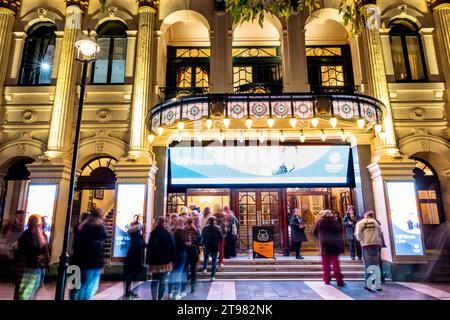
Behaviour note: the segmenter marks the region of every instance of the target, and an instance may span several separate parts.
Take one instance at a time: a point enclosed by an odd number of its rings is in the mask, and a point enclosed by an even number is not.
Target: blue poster
[[[394,246],[396,255],[401,256],[420,256],[424,254],[421,232],[421,227],[418,214],[414,182],[405,181],[403,182],[391,182],[387,182],[387,187],[392,225]]]
[[[175,185],[242,184],[347,184],[349,153],[349,146],[246,146],[238,147],[230,146],[224,147],[213,146],[209,147],[174,147],[170,149],[171,183]]]

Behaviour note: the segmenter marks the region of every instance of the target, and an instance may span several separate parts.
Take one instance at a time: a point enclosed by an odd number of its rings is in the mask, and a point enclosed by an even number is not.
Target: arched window
[[[422,45],[420,36],[418,32],[418,27],[410,21],[406,19],[396,19],[390,23],[391,28],[390,35],[390,40],[391,52],[393,61],[395,78],[396,82],[401,82],[422,81],[426,80],[425,64]]]
[[[126,32],[127,27],[124,23],[117,21],[109,21],[104,23],[97,29],[98,39],[100,50],[97,56],[97,60],[93,64],[91,80],[91,84],[119,84],[124,83],[125,75],[126,56],[127,36]]]
[[[47,85],[51,84],[51,78],[56,37],[55,33],[56,29],[55,25],[51,23],[40,23],[33,26],[28,30],[23,53],[22,64],[19,81],[20,85]]]

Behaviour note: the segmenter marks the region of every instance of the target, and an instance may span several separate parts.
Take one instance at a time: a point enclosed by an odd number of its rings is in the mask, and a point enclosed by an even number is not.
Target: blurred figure
[[[4,228],[2,234],[3,238],[5,239],[6,243],[11,244],[17,241],[25,229],[25,225],[26,215],[24,210],[19,210],[15,212],[14,220],[10,221]]]
[[[152,274],[152,279],[151,288],[153,300],[162,300],[164,296],[167,278],[168,273],[172,271],[175,260],[175,242],[173,236],[166,228],[166,221],[164,217],[157,217],[155,221],[153,230],[150,234],[149,241],[147,247],[146,262],[149,266],[149,270]]]
[[[379,249],[379,264],[381,276],[381,283],[384,284],[385,284],[385,275],[383,269],[383,262],[381,256],[381,252],[382,248],[386,248],[387,247],[385,241],[383,232],[381,231],[381,235],[380,233],[381,239],[381,246]],[[381,229],[381,222],[377,219],[376,214],[374,211],[374,218],[377,222]]]
[[[322,257],[323,277],[324,284],[330,284],[331,278],[330,271],[331,273],[331,265],[333,266],[333,270],[338,286],[344,286],[343,276],[341,272],[339,261],[339,255],[343,253],[344,247],[342,236],[342,226],[338,223],[330,210],[325,210],[321,213],[321,217],[317,222],[314,229],[314,235],[319,239],[320,252]]]
[[[379,254],[382,243],[381,236],[382,234],[380,226],[374,218],[375,216],[373,211],[369,211],[364,215],[364,219],[360,220],[357,224],[355,228],[355,236],[361,243],[363,258],[364,265],[365,269],[365,280],[364,290],[373,291],[367,287],[367,281],[370,275],[367,271],[367,268],[372,265],[379,266],[379,261],[380,259]],[[379,291],[382,290],[381,285],[375,289]]]
[[[173,271],[170,276],[169,287],[169,299],[174,298],[175,300],[179,300],[187,294],[182,291],[182,284],[187,276],[185,268],[186,263],[187,259],[187,248],[192,244],[190,236],[185,227],[184,220],[179,219],[173,233],[175,241],[175,248],[176,253],[174,266]],[[175,287],[175,294],[173,293]]]
[[[219,245],[219,272],[224,265],[223,263],[224,261],[224,249],[225,243],[229,228],[229,222],[227,216],[223,211],[219,209],[215,212],[214,216],[215,216],[217,220],[217,224],[221,229],[223,237],[222,238]]]
[[[15,288],[14,297],[15,300],[31,300],[35,298],[35,295],[41,284],[44,269],[49,267],[49,252],[48,245],[43,232],[41,218],[39,215],[31,215],[28,220],[28,227],[19,238],[17,242],[17,249],[15,257],[17,276],[17,280]]]
[[[211,208],[206,206],[203,212],[202,216],[200,220],[200,232],[202,232],[202,230],[207,223],[208,223],[208,219],[210,218],[211,214]]]
[[[186,230],[190,237],[191,241],[191,245],[187,247],[187,259],[184,272],[188,273],[190,279],[191,293],[194,293],[196,288],[196,283],[197,265],[199,258],[200,249],[199,248],[201,244],[200,234],[198,230],[195,226],[194,221],[191,217],[186,220]],[[186,292],[187,282],[183,282],[182,292]]]
[[[47,221],[48,216],[43,216],[42,219],[42,227],[43,231],[47,238],[47,242],[48,241],[50,234],[51,229],[50,225]]]
[[[142,229],[141,216],[138,214],[136,214],[133,221],[127,226],[127,232],[130,237],[130,246],[127,252],[124,263],[124,277],[125,281],[124,292],[124,296],[126,299],[133,298],[138,298],[138,295],[133,292],[131,288],[132,282],[137,281],[138,275],[142,272],[143,268],[143,256],[144,252],[145,244],[142,234]]]
[[[91,203],[91,207],[90,212],[91,214],[95,212],[97,208],[97,204],[95,203]]]
[[[195,227],[199,232],[200,230],[200,222],[201,216],[200,211],[199,211],[196,209],[191,212],[191,218],[193,219],[193,223]]]
[[[362,256],[361,249],[359,241],[354,237],[355,229],[356,224],[359,220],[357,215],[353,206],[349,206],[349,207],[343,219],[343,224],[345,231],[345,239],[349,247],[349,250],[352,260],[354,260],[357,255],[360,261]]]
[[[192,213],[192,211],[196,211],[200,213],[201,211],[200,207],[198,207],[195,203],[191,203],[189,206],[189,209]]]
[[[173,233],[174,230],[177,224],[177,221],[180,219],[177,213],[172,213],[170,216],[170,218],[168,226],[168,230]]]
[[[305,258],[301,256],[301,248],[302,242],[308,241],[307,240],[305,233],[305,226],[302,214],[298,208],[295,208],[293,214],[293,215],[290,221],[291,233],[292,241],[294,245],[295,249],[296,259],[303,259]]]
[[[225,257],[226,259],[233,258],[237,256],[236,251],[236,243],[238,235],[239,229],[239,222],[236,217],[233,211],[231,210],[230,210],[229,206],[224,206],[224,211],[227,215],[228,226],[228,232],[226,237],[225,246]]]
[[[81,286],[76,297],[77,300],[91,300],[98,289],[102,269],[105,263],[104,258],[104,241],[108,238],[104,223],[103,217],[104,213],[102,209],[98,207],[90,214],[92,215],[77,226],[77,230],[76,241],[74,241],[74,252],[72,258],[72,263],[79,266],[81,270]]]
[[[208,223],[203,229],[201,235],[204,247],[204,254],[203,273],[206,275],[209,257],[210,255],[212,259],[212,264],[211,281],[214,281],[217,267],[217,259],[219,251],[220,243],[223,239],[222,229],[217,225],[217,218],[213,216],[208,219]]]
[[[79,232],[79,227],[81,223],[82,223],[91,217],[91,213],[89,212],[84,212],[82,213],[81,213],[79,222],[76,224],[72,232],[72,251],[70,257],[69,263],[72,265],[76,265],[77,263],[76,258],[77,260],[76,254],[74,259],[74,254],[75,252],[79,252],[80,248],[79,249],[80,242],[78,238]],[[70,290],[69,297],[70,295],[70,300],[78,300],[78,297],[79,289],[73,288],[75,289]]]
[[[183,220],[185,220],[189,215],[189,211],[188,207],[184,206],[182,206],[180,210],[179,218]]]

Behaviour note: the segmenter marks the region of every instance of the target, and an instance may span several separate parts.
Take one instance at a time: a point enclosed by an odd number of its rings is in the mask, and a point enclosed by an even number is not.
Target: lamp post
[[[84,37],[76,42],[77,54],[76,60],[82,62],[82,76],[80,86],[80,94],[76,126],[72,160],[67,209],[62,250],[59,261],[57,281],[55,295],[55,300],[64,300],[64,296],[66,283],[66,274],[68,263],[68,244],[69,240],[72,210],[76,171],[78,152],[79,140],[81,128],[82,115],[85,91],[87,72],[87,68],[90,63],[96,60],[96,55],[100,48],[94,39],[90,36],[90,31],[87,37]]]

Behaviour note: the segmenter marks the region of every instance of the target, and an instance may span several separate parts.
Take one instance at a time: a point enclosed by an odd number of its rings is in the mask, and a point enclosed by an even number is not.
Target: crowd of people
[[[211,257],[210,278],[214,282],[217,271],[224,267],[224,259],[236,257],[236,248],[239,230],[239,221],[229,207],[217,208],[212,212],[210,207],[205,207],[202,213],[194,203],[188,207],[182,206],[179,213],[173,213],[155,218],[148,242],[144,240],[142,218],[140,214],[136,214],[126,228],[130,241],[123,268],[124,292],[124,299],[133,299],[139,297],[133,290],[132,285],[145,270],[143,266],[147,265],[152,275],[151,291],[153,300],[163,300],[167,290],[167,298],[178,300],[187,295],[189,286],[191,294],[196,291],[197,266],[203,253],[203,274],[208,274],[208,265]],[[346,243],[352,259],[362,259],[364,263],[366,280],[372,275],[367,271],[370,266],[380,266],[382,278],[380,282],[384,283],[380,253],[385,245],[379,222],[372,211],[366,213],[360,218],[351,205],[342,220],[330,210],[324,210],[315,224],[313,233],[318,239],[323,271],[323,282],[330,285],[332,268],[338,286],[343,286],[344,282],[339,263],[339,256],[344,253],[344,248]],[[45,218],[38,215],[30,215],[26,224],[26,213],[22,210],[18,210],[13,220],[3,229],[0,256],[8,256],[13,262],[16,278],[14,299],[33,299],[43,282],[45,274],[50,265],[50,251]],[[105,264],[104,243],[108,236],[105,225],[103,210],[93,203],[90,212],[81,213],[79,222],[73,227],[69,263],[79,267],[81,272],[81,283],[70,291],[70,300],[91,300],[98,289],[102,270]],[[290,220],[291,237],[297,259],[304,259],[301,255],[301,244],[307,240],[305,232],[305,223],[300,210],[295,209]],[[382,290],[379,284],[376,290]],[[367,291],[373,289],[366,286]]]
[[[365,278],[364,289],[371,291],[378,291],[382,290],[380,284],[385,282],[381,257],[381,248],[386,247],[381,229],[381,223],[377,220],[374,212],[370,211],[366,213],[361,217],[357,214],[353,206],[350,205],[345,215],[341,220],[338,214],[330,210],[324,210],[320,212],[320,217],[315,224],[313,233],[319,242],[319,249],[322,260],[323,276],[324,283],[328,285],[331,281],[331,270],[332,268],[338,286],[343,286],[345,285],[339,262],[339,256],[344,253],[346,243],[352,260],[358,259],[363,261],[365,273]],[[300,210],[294,209],[293,215],[290,221],[291,233],[291,237],[297,259],[303,259],[300,253],[302,242],[308,241],[305,234],[305,223]],[[380,282],[375,282],[376,289],[367,286],[367,281],[372,274],[368,271],[370,266],[378,266],[380,271]]]

